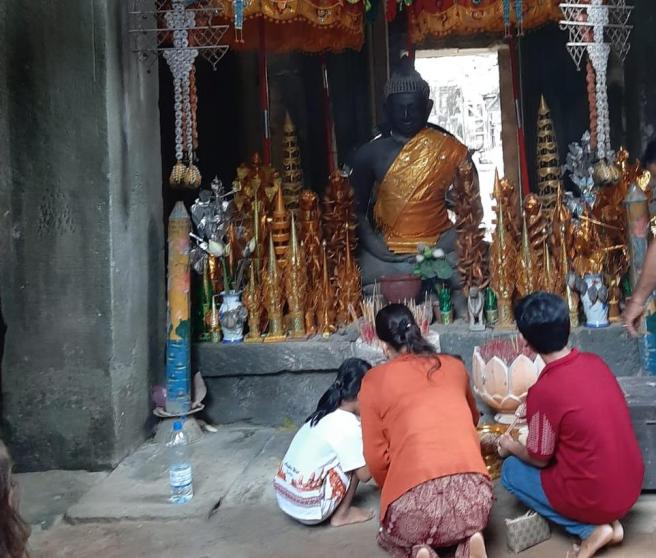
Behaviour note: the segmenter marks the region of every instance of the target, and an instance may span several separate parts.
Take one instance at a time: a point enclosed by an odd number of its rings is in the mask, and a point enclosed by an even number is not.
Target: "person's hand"
[[[638,336],[638,323],[644,311],[643,305],[631,299],[626,306],[622,315],[622,320],[629,333],[633,336]]]
[[[500,457],[505,458],[512,454],[511,449],[515,443],[512,437],[508,434],[504,434],[499,437],[497,444],[497,451]]]

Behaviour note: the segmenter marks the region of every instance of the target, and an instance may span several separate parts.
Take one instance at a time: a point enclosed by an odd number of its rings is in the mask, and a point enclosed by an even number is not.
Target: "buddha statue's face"
[[[420,94],[414,93],[396,93],[388,97],[385,106],[390,125],[393,132],[403,137],[410,138],[426,127],[433,104],[431,100],[424,97]]]

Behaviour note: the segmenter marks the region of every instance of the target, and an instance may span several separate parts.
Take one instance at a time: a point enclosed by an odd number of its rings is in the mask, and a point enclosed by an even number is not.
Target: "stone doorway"
[[[498,47],[482,49],[419,50],[416,54],[415,66],[430,85],[434,105],[429,121],[442,127],[452,133],[473,151],[473,159],[478,171],[485,215],[484,220],[487,230],[491,231],[493,214],[490,196],[493,188],[495,171],[504,176],[504,166],[502,132],[501,80]]]

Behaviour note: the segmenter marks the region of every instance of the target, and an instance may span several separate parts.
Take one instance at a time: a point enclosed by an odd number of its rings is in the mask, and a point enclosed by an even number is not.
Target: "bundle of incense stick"
[[[413,315],[417,324],[423,336],[429,334],[429,327],[432,320],[432,306],[430,301],[427,296],[426,299],[422,304],[417,304],[414,300],[404,301],[405,305],[409,308]]]
[[[499,357],[508,367],[512,364],[518,356],[522,354],[535,361],[536,354],[521,343],[518,336],[500,337],[494,338],[488,341],[480,347],[480,355],[486,363],[494,357]]]
[[[382,305],[380,301],[380,297],[373,296],[364,298],[361,304],[361,309],[362,317],[358,322],[360,325],[360,336],[365,343],[378,345],[379,343],[375,329],[375,318]]]

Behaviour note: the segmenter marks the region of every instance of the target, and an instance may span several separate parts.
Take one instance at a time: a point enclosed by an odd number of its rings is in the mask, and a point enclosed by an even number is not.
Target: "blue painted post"
[[[183,203],[178,201],[170,215],[168,227],[168,329],[166,367],[166,383],[167,387],[166,410],[169,414],[178,415],[189,413],[191,406],[190,322],[190,243],[191,221]]]

